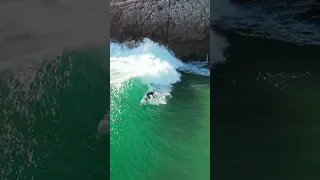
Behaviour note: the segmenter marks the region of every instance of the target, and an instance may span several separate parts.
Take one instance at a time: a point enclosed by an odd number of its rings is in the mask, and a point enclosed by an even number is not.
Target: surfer
[[[151,91],[148,91],[146,94],[147,98],[146,96],[145,101],[149,100],[150,99],[150,95],[151,95],[155,98],[153,94],[155,93]]]

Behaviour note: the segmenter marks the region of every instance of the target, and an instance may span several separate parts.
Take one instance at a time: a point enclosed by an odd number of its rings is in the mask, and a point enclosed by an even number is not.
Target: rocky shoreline
[[[116,0],[111,0],[110,5],[110,14],[111,12],[110,24],[111,28],[110,33],[111,39],[117,41],[122,42],[128,40],[136,40],[145,37],[147,37],[154,41],[158,42],[167,46],[182,60],[206,60],[209,53],[210,55],[210,0],[204,0],[191,1],[185,0],[153,0],[149,1],[135,0],[124,0],[120,1]]]

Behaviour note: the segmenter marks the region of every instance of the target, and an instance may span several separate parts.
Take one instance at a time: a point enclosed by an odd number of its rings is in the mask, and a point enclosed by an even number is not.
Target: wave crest
[[[161,100],[161,104],[165,104],[165,97],[170,96],[170,93],[172,85],[180,81],[181,75],[179,71],[200,75],[209,76],[210,74],[209,68],[205,68],[204,63],[196,62],[184,63],[177,58],[176,58],[174,54],[164,46],[154,42],[146,38],[143,41],[132,48],[122,44],[112,42],[110,45],[110,83],[111,87],[117,86],[119,87],[124,82],[133,78],[138,78],[142,80],[142,82],[148,85],[149,90],[155,91]]]

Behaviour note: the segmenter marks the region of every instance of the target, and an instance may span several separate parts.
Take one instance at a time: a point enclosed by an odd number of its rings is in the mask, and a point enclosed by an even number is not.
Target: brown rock
[[[203,54],[204,58],[210,52],[209,48],[210,44],[209,40],[210,34],[210,0],[148,0],[150,1],[142,0],[124,0],[120,1],[116,0],[111,0],[110,8],[111,10],[111,17],[110,21],[111,29],[111,38],[120,41],[130,38],[137,39],[143,37],[148,37],[153,40],[164,43],[170,46],[175,53],[179,56],[192,56],[195,54]],[[181,50],[181,45],[189,46],[187,50]],[[196,52],[197,48],[206,53]],[[194,46],[198,44],[201,44],[199,48]],[[203,47],[207,47],[207,49],[203,49]],[[177,52],[176,49],[180,49]]]

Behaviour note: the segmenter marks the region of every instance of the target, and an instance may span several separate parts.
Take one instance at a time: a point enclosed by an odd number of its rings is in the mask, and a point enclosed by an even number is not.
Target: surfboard
[[[145,95],[141,101],[141,103],[147,103],[150,99],[147,101],[146,100],[147,96]]]
[[[141,104],[146,104],[148,102],[144,100],[146,99],[142,99],[141,102]]]
[[[151,99],[154,99],[154,97],[150,96],[150,100],[149,98],[146,102],[147,97],[145,94],[142,100],[141,98],[141,103],[143,103],[144,104],[149,102],[153,100]],[[155,92],[155,94],[156,94],[156,93]]]

